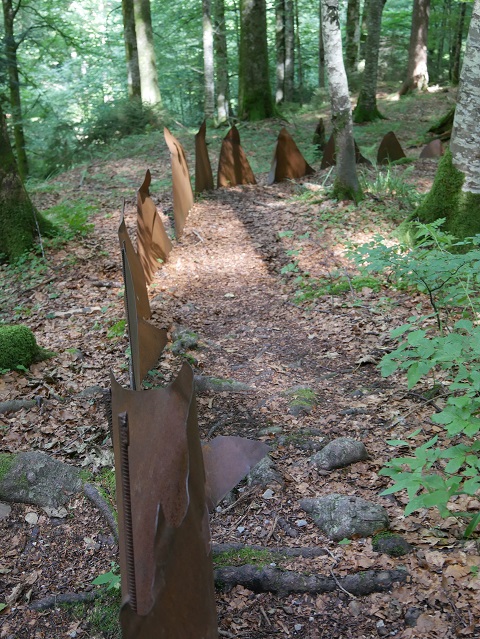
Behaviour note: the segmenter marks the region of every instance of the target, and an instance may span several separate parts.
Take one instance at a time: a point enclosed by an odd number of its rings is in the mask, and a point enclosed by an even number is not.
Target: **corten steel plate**
[[[240,138],[239,133],[236,127],[232,126],[222,142],[218,168],[217,187],[224,187],[233,186],[241,184],[256,184],[255,178],[246,156],[240,144]]]
[[[394,132],[390,130],[383,138],[380,144],[377,154],[377,164],[388,164],[397,161],[406,157],[406,156]]]
[[[305,160],[292,137],[285,128],[282,128],[278,136],[273,159],[267,182],[268,185],[288,179],[297,179],[314,173],[314,170]]]
[[[139,258],[143,268],[147,285],[151,283],[153,277],[159,266],[158,260],[166,261],[172,248],[172,243],[168,237],[162,222],[158,214],[154,203],[150,196],[149,189],[151,181],[151,175],[149,170],[147,170],[144,181],[137,193],[137,249]]]
[[[125,301],[130,349],[130,373],[132,389],[140,390],[142,381],[150,369],[155,367],[168,340],[166,330],[158,328],[139,317],[136,305],[135,288],[126,250],[122,248],[122,261],[125,289]]]
[[[194,201],[186,157],[183,147],[177,139],[176,139],[165,126],[164,131],[165,140],[171,155],[173,198],[173,206],[175,230],[176,240],[180,239],[184,228],[186,219],[191,208],[193,207]]]
[[[427,144],[422,150],[420,154],[420,159],[436,159],[440,157],[444,154],[444,151],[442,143],[440,139],[434,139]]]
[[[137,391],[124,389],[112,378],[113,439],[116,467],[124,470],[116,473],[119,522],[119,547],[123,604],[120,614],[123,639],[215,639],[218,635],[207,510],[205,500],[205,475],[197,423],[193,371],[185,363],[176,380],[166,388]],[[120,439],[120,426],[115,427],[117,415],[127,413],[129,428],[128,460],[125,464],[125,446]],[[133,582],[137,599],[132,602],[128,592]],[[125,478],[129,480],[129,504],[125,500]],[[132,507],[130,523],[128,519],[128,505]],[[127,547],[130,529],[132,543]]]
[[[208,509],[212,511],[228,492],[232,490],[269,451],[269,446],[262,442],[234,436],[219,436],[202,446],[203,457],[206,476],[206,501]]]
[[[319,118],[315,131],[313,136],[312,143],[320,154],[325,149],[326,143],[326,138],[325,127],[324,123],[323,118]]]
[[[324,149],[321,166],[321,170],[331,167],[336,165],[336,158],[335,143],[334,134],[332,133]],[[354,139],[355,155],[355,159],[357,164],[364,164],[371,165],[372,163],[366,158],[362,155],[358,146]]]
[[[214,189],[214,181],[206,143],[206,121],[204,120],[198,132],[195,136],[195,193],[197,194]]]
[[[125,249],[129,264],[132,278],[135,295],[135,302],[138,315],[145,319],[151,318],[151,313],[146,285],[145,277],[141,263],[128,234],[124,219],[124,214],[122,210],[121,220],[118,230],[119,241],[121,250]]]

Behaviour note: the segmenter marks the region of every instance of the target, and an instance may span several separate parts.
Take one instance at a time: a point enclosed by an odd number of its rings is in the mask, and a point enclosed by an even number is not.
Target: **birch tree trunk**
[[[229,116],[229,90],[228,67],[228,57],[226,33],[224,0],[214,0],[214,37],[215,59],[216,77],[217,99],[217,121],[219,124],[225,122]]]
[[[240,34],[239,85],[239,117],[254,121],[272,117],[274,113],[274,108],[270,85],[268,59],[266,17],[266,5],[265,0],[240,0],[240,19],[241,25]]]
[[[205,117],[209,118],[214,115],[215,89],[214,84],[214,55],[213,32],[211,14],[211,0],[202,0],[203,20],[203,43],[204,65],[204,109]]]
[[[128,94],[130,98],[140,98],[141,94],[140,71],[139,66],[137,40],[136,35],[134,9],[133,0],[122,0],[123,29],[124,35],[127,70],[127,80]]]
[[[378,63],[380,43],[381,23],[383,9],[386,0],[370,0],[368,7],[369,12],[367,18],[367,37],[365,49],[365,69],[363,75],[362,84],[357,104],[353,113],[353,118],[354,122],[359,123],[372,121],[383,117],[377,108],[376,100],[376,96],[378,69]]]
[[[275,103],[280,104],[284,101],[285,95],[285,18],[285,11],[284,0],[275,0],[275,37],[276,59],[276,80]]]
[[[295,40],[294,17],[294,11],[293,0],[285,0],[285,83],[285,101],[294,101],[294,78],[295,56]]]
[[[427,65],[427,41],[429,17],[430,5],[430,0],[414,0],[413,5],[411,32],[410,36],[408,65],[406,78],[399,92],[400,96],[404,95],[413,90],[423,90],[427,88],[429,79]]]
[[[137,40],[139,63],[141,86],[141,96],[143,101],[153,106],[161,107],[161,100],[153,39],[153,35],[150,4],[150,0],[133,0],[134,7],[135,25]]]
[[[343,61],[342,45],[339,19],[338,0],[321,0],[322,29],[324,43],[326,67],[329,87],[332,116],[333,131],[335,139],[336,165],[336,176],[333,189],[335,197],[342,199],[360,200],[362,195],[357,176],[351,107],[347,78]]]

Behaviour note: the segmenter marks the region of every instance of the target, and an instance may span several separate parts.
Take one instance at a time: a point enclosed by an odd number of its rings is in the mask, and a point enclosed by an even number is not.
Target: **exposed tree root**
[[[91,602],[101,594],[101,590],[91,590],[93,591],[78,593],[66,593],[55,595],[51,595],[41,599],[31,602],[29,606],[30,609],[39,611],[53,608],[60,604],[73,604],[78,603]]]
[[[116,540],[118,541],[118,528],[117,523],[108,503],[103,497],[96,487],[86,482],[83,487],[84,493],[87,497],[98,509],[102,513],[108,524]]]
[[[284,547],[267,547],[259,545],[245,545],[238,543],[233,543],[229,544],[226,543],[222,544],[214,544],[212,547],[213,556],[221,554],[238,551],[259,551],[271,553],[273,555],[279,555],[291,557],[296,557],[311,558],[320,556],[324,556],[329,554],[327,550],[323,548],[300,547],[296,548]]]

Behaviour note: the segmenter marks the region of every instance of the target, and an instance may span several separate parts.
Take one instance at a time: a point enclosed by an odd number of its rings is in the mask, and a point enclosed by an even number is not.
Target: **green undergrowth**
[[[102,637],[102,639],[121,639],[122,634],[119,619],[119,615],[121,604],[121,594],[119,588],[109,589],[103,587],[100,595],[91,603],[70,604],[61,606],[68,609],[74,619],[79,620],[88,624],[89,632],[91,637]]]
[[[249,564],[260,566],[265,566],[273,562],[276,562],[281,559],[280,555],[272,552],[267,549],[263,550],[255,549],[243,548],[238,550],[231,550],[216,554],[213,557],[213,562],[215,567],[233,566],[237,566]]]
[[[304,276],[299,276],[295,281],[298,287],[294,299],[295,303],[300,304],[318,299],[318,298],[329,295],[337,296],[346,293],[357,292],[367,288],[377,292],[381,289],[382,283],[378,277],[361,275],[349,277],[343,275],[339,275],[328,278],[324,277],[316,278],[308,278]]]

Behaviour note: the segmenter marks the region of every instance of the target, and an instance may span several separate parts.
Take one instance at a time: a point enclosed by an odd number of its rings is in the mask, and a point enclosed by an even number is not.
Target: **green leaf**
[[[391,446],[398,447],[402,447],[407,446],[405,447],[410,447],[410,445],[409,443],[402,440],[387,440],[386,443]]]

